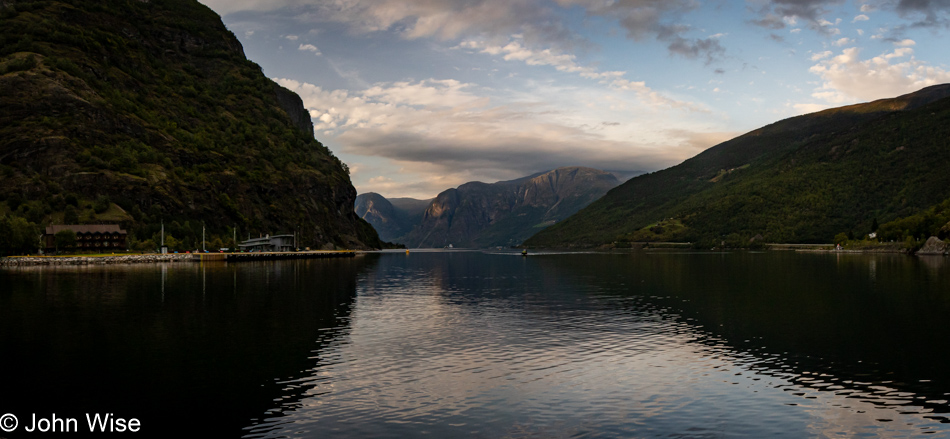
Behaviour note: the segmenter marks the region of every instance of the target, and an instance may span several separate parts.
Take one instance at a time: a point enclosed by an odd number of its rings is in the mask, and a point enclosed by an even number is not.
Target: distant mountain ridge
[[[379,194],[370,192],[358,195],[355,202],[355,211],[357,215],[372,225],[376,230],[381,240],[393,243],[400,243],[402,237],[411,232],[413,227],[419,224],[426,209],[432,200],[420,200],[409,198],[398,198],[388,199]]]
[[[418,211],[411,212],[395,207],[395,202],[386,204],[378,194],[363,194],[358,197],[356,213],[375,226],[382,239],[404,244],[410,247],[473,247],[480,248],[517,245],[539,230],[565,218],[604,195],[608,191],[620,183],[612,173],[584,167],[564,167],[513,180],[494,183],[471,182],[443,192],[429,202],[419,218]],[[414,199],[416,209],[422,201]],[[405,220],[416,218],[414,223]]]
[[[758,235],[770,242],[830,242],[836,234],[850,232],[859,236],[870,232],[872,225],[911,215],[950,198],[950,173],[945,168],[950,159],[950,85],[932,86],[907,95],[828,110],[782,120],[713,147],[673,167],[631,179],[570,218],[538,233],[524,244],[539,247],[580,247],[622,245],[626,242],[676,240],[719,245],[724,240],[745,243]]]

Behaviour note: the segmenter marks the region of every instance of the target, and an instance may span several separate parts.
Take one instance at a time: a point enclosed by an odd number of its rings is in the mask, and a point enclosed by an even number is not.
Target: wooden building
[[[53,225],[46,227],[43,237],[44,251],[50,253],[56,251],[55,234],[63,230],[72,230],[76,235],[76,245],[75,250],[84,252],[111,251],[127,250],[127,232],[114,224],[103,224],[101,225]]]

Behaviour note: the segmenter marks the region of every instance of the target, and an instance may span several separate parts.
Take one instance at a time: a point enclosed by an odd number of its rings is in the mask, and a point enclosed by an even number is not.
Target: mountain
[[[132,241],[152,238],[164,220],[165,230],[191,247],[205,225],[210,235],[229,240],[233,236],[296,232],[304,246],[377,247],[381,244],[371,226],[357,217],[352,208],[356,195],[345,165],[313,137],[313,126],[300,98],[264,76],[258,65],[246,59],[241,45],[213,11],[194,0],[108,0],[92,2],[80,0],[33,1],[1,0],[0,7],[0,215],[20,216],[40,225],[75,221],[87,223],[117,222],[132,230]]]
[[[514,180],[493,183],[472,182],[441,192],[426,208],[419,223],[408,234],[396,241],[411,247],[442,247],[450,244],[456,247],[476,247],[511,246],[519,244],[538,230],[562,220],[600,197],[619,183],[613,175],[607,172],[584,167],[565,167]]]
[[[355,204],[355,211],[357,215],[372,225],[378,233],[381,240],[388,242],[401,242],[401,238],[410,232],[412,228],[420,223],[426,209],[432,200],[420,200],[409,198],[399,198],[387,199],[378,193],[365,193],[357,196]]]
[[[630,241],[691,241],[710,246],[725,241],[744,243],[759,235],[767,241],[798,243],[830,242],[836,234],[850,232],[860,236],[871,231],[872,225],[915,214],[950,197],[950,173],[945,169],[950,157],[947,141],[950,136],[950,85],[937,85],[900,97],[833,109],[783,120],[720,144],[676,166],[631,179],[570,218],[531,237],[525,245],[541,247],[582,247],[625,244]]]

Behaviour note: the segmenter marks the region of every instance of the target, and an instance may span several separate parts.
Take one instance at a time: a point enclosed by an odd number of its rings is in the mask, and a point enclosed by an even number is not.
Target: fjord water
[[[99,411],[141,420],[145,436],[192,433],[213,437],[822,437],[950,435],[950,324],[950,263],[943,258],[851,254],[635,252],[625,253],[534,254],[526,258],[511,253],[427,252],[369,254],[351,259],[239,263],[2,269],[0,275],[0,372],[5,381],[0,397],[0,413],[15,413],[22,421],[32,413],[76,417]]]

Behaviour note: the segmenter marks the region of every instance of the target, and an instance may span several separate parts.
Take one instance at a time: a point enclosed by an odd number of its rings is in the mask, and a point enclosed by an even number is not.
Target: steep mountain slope
[[[295,231],[306,246],[379,247],[375,231],[351,210],[356,196],[345,167],[326,147],[314,140],[310,118],[299,97],[263,76],[260,67],[246,59],[240,44],[215,13],[195,0],[105,1],[92,2],[77,0],[41,1],[5,0],[0,1],[0,196],[0,212],[23,217],[41,225],[74,218],[82,222],[121,222],[139,241],[151,237],[164,220],[167,231],[182,239],[199,236],[203,222],[211,233],[230,238],[236,225],[238,235]]]
[[[566,167],[515,180],[489,184],[478,182],[471,182],[440,193],[427,208],[419,225],[399,242],[411,247],[442,247],[451,244],[456,247],[484,247],[517,245],[541,228],[546,227],[568,216],[597,199],[619,183],[612,174],[590,168],[576,167]]]
[[[938,85],[896,98],[823,111],[784,120],[718,145],[672,168],[633,178],[574,216],[535,235],[525,245],[550,247],[593,246],[649,238],[711,242],[727,238],[746,242],[758,233],[771,242],[829,242],[835,234],[850,231],[868,233],[875,218],[881,223],[919,211],[950,197],[950,172],[945,171],[950,154],[950,85]],[[683,227],[655,227],[661,221]]]
[[[379,194],[373,192],[358,195],[355,204],[355,211],[358,216],[372,225],[376,230],[381,240],[388,242],[400,242],[402,237],[408,233],[421,222],[423,215],[431,200],[420,200],[409,198],[399,198],[387,199]]]

